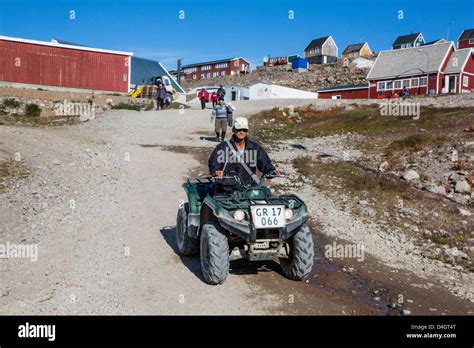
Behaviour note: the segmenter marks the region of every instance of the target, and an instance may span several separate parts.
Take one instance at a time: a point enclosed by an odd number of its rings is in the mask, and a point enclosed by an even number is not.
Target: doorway
[[[451,93],[456,93],[456,76],[454,75],[450,76],[449,77],[448,92]]]

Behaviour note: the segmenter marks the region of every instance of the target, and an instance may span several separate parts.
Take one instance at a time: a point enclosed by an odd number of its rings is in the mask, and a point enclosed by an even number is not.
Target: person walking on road
[[[201,106],[202,110],[204,110],[206,106],[206,102],[207,102],[209,98],[209,94],[207,90],[204,88],[202,88],[200,92],[198,94],[198,98],[199,98],[201,102]]]
[[[224,98],[226,94],[226,92],[222,85],[219,86],[221,87],[217,90],[218,98]]]
[[[211,117],[211,123],[215,118],[215,125],[216,141],[224,141],[227,129],[228,126],[232,126],[233,120],[233,110],[231,106],[225,104],[224,98],[219,98],[218,103],[213,109]]]
[[[211,98],[212,102],[213,109],[217,104],[218,102],[218,95],[216,91],[215,90],[212,94]]]
[[[165,102],[167,95],[166,90],[163,86],[162,84],[159,84],[157,91],[157,109],[155,110],[160,110],[160,107],[163,111]]]

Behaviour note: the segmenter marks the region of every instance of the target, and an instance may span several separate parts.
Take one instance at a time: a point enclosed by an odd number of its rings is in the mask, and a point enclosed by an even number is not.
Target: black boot
[[[226,132],[224,131],[223,130],[222,135],[221,141],[224,141],[225,139]]]
[[[216,132],[216,141],[220,141],[220,136],[219,132]]]

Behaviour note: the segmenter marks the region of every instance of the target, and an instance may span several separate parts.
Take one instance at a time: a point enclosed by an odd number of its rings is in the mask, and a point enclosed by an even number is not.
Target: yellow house
[[[344,62],[346,58],[353,59],[360,57],[370,57],[372,53],[369,47],[367,42],[365,43],[361,43],[348,45],[344,50],[340,59]]]

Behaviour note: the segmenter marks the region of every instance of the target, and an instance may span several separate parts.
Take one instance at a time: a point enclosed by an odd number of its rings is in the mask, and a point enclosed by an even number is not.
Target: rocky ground
[[[291,282],[281,275],[277,262],[256,263],[234,262],[227,282],[220,286],[208,286],[202,280],[198,259],[177,255],[174,234],[177,205],[186,196],[180,185],[186,177],[205,170],[207,157],[214,145],[209,110],[125,111],[108,111],[84,123],[45,128],[20,125],[0,125],[0,244],[38,245],[37,261],[21,258],[1,258],[0,308],[2,314],[350,314],[402,315],[417,314],[473,314],[473,280],[469,262],[472,255],[460,245],[472,237],[472,216],[453,215],[452,210],[462,206],[458,203],[442,198],[429,200],[438,207],[417,205],[412,192],[384,182],[360,181],[366,174],[372,158],[378,166],[388,158],[373,157],[374,148],[365,146],[374,139],[363,132],[294,136],[295,126],[282,121],[286,118],[278,109],[265,113],[270,108],[307,105],[305,100],[236,102],[236,117],[265,112],[252,118],[252,136],[263,142],[276,162],[289,176],[270,182],[273,191],[293,191],[302,197],[310,208],[312,232],[315,243],[315,267],[306,282]],[[425,255],[422,247],[424,231],[442,230],[459,234],[445,237],[449,250],[456,244],[469,260],[453,252],[454,262],[432,255]],[[327,249],[334,244],[363,247],[364,255],[327,255]],[[364,110],[348,105],[350,115],[371,114],[371,109]],[[343,124],[327,122],[322,133],[332,132]],[[359,162],[362,167],[354,176],[341,175]],[[307,122],[301,110],[300,121],[294,123],[311,130],[312,124]],[[433,217],[435,212],[448,221],[425,221],[425,217]],[[321,101],[324,117],[333,117],[326,103]],[[470,118],[460,111],[458,118],[465,121]],[[449,227],[454,218],[459,220],[454,229]],[[424,195],[432,194],[406,184]],[[339,167],[340,163],[349,164],[349,168]],[[431,238],[437,246],[442,240]],[[462,205],[469,212],[470,206]]]
[[[311,65],[308,71],[299,73],[290,71],[286,66],[265,67],[261,69],[257,69],[246,75],[234,75],[208,79],[194,80],[187,80],[182,83],[183,88],[188,89],[205,85],[208,86],[222,85],[227,86],[242,86],[246,87],[259,82],[263,82],[272,83],[289,87],[315,92],[321,89],[341,85],[365,83],[365,78],[370,68],[358,68],[353,64],[345,66],[340,62],[337,63],[324,65]]]
[[[407,265],[418,274],[425,274],[446,285],[454,294],[472,300],[474,243],[472,191],[474,154],[473,109],[424,109],[425,120],[419,122],[400,118],[380,123],[370,117],[377,117],[378,105],[347,110],[320,111],[316,108],[287,110],[282,108],[260,114],[256,126],[260,128],[260,133],[275,150],[272,155],[290,175],[287,183],[281,185],[281,189],[293,188],[303,191],[304,198],[313,203],[314,213],[324,225],[328,225],[332,235],[364,244],[368,253],[377,254],[393,266],[399,268]],[[299,133],[306,137],[293,137]]]

